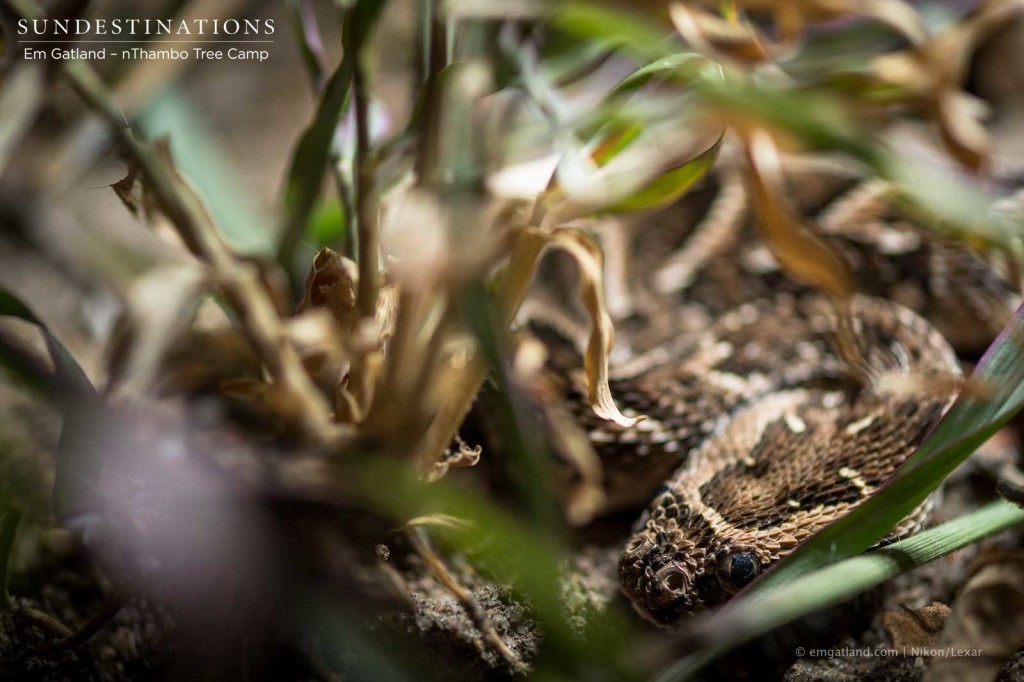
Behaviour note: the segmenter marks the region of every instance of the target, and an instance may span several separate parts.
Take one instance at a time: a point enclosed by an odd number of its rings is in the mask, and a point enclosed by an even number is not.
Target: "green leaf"
[[[9,291],[0,286],[0,316],[14,317],[38,326],[42,333],[54,366],[57,385],[68,394],[80,394],[88,396],[96,396],[95,389],[85,373],[66,347],[50,332],[48,328],[22,301]],[[18,368],[10,368],[17,372]]]
[[[657,77],[667,77],[685,84],[692,82],[699,77],[722,78],[721,67],[705,57],[694,53],[684,52],[669,55],[658,59],[631,73],[610,90],[606,99],[631,94],[646,85],[653,79]]]
[[[285,0],[286,7],[291,28],[303,62],[316,90],[321,88],[323,84],[323,66],[325,58],[315,11],[311,0]]]
[[[580,0],[571,0],[561,4],[550,19],[554,28],[581,40],[601,40],[614,45],[619,45],[646,59],[657,59],[667,53],[666,43],[678,43],[672,31],[640,17],[638,13],[622,11]]]
[[[511,588],[517,596],[531,605],[531,615],[543,625],[546,642],[558,656],[538,659],[538,667],[550,666],[559,672],[556,676],[540,674],[538,679],[582,679],[581,665],[586,670],[602,669],[614,680],[639,680],[643,671],[628,662],[628,647],[632,642],[626,621],[618,610],[609,608],[587,625],[585,637],[568,622],[564,602],[564,578],[568,562],[565,545],[547,526],[526,520],[478,493],[444,480],[427,484],[409,468],[377,458],[360,463],[353,473],[360,481],[360,488],[377,508],[397,518],[406,519],[434,515],[443,515],[460,519],[470,530],[444,530],[435,534],[444,544],[469,556],[477,569],[486,571],[495,581]]]
[[[613,121],[606,129],[601,131],[601,141],[592,147],[590,155],[595,164],[600,167],[606,164],[640,137],[646,127],[642,122],[634,120]]]
[[[287,213],[278,252],[278,261],[291,273],[295,249],[302,240],[320,192],[324,175],[331,160],[335,130],[348,105],[350,89],[358,56],[387,3],[387,0],[361,0],[345,13],[342,29],[344,54],[339,65],[327,83],[313,121],[303,134],[294,150],[288,174],[285,202]]]
[[[717,156],[723,136],[719,136],[717,140],[710,148],[678,166],[669,169],[656,177],[647,185],[630,196],[606,208],[602,209],[601,213],[618,213],[658,208],[668,205],[686,193],[711,168]]]
[[[347,223],[344,208],[338,200],[332,199],[318,203],[311,217],[309,231],[315,251],[343,242],[346,236]]]
[[[690,53],[676,53],[662,58],[633,72],[608,91],[598,109],[599,117],[577,128],[577,134],[588,140],[589,156],[597,168],[602,168],[652,130],[654,123],[639,112],[625,112],[626,103],[632,95],[656,78],[672,78],[685,87],[699,78],[709,79],[722,78],[720,67],[703,57]],[[597,210],[598,214],[619,213],[657,208],[669,204],[680,197],[709,170],[715,159],[722,139],[720,134],[709,147],[697,155],[681,160],[669,161],[667,167],[631,194]],[[677,109],[686,111],[688,102],[680,100]],[[687,119],[680,126],[693,124]],[[568,157],[563,163],[574,160]]]

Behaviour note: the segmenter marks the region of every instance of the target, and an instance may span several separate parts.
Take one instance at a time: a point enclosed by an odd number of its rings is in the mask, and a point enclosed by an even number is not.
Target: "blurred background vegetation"
[[[585,320],[586,398],[600,417],[629,425],[607,389],[616,297],[605,289],[605,255],[592,228],[604,221],[652,221],[685,200],[731,145],[749,156],[750,182],[766,189],[758,215],[782,215],[769,238],[794,272],[839,301],[853,293],[826,250],[806,249],[771,169],[776,155],[828,154],[892,185],[897,202],[923,223],[963,239],[1018,273],[1024,248],[1018,184],[1024,176],[1024,6],[1008,1],[595,2],[523,0],[207,0],[156,2],[2,0],[0,75],[0,409],[0,677],[15,679],[436,679],[526,676],[548,679],[684,679],[744,641],[774,662],[759,672],[779,678],[792,643],[762,637],[918,565],[922,581],[955,592],[971,558],[934,560],[1024,521],[1021,510],[995,498],[991,481],[943,517],[951,522],[885,551],[860,557],[984,441],[1000,431],[1024,402],[1021,321],[1016,317],[977,366],[988,393],[961,401],[900,478],[724,610],[671,637],[640,622],[617,592],[615,565],[632,518],[603,518],[600,467],[583,433],[541,377],[546,352],[513,324],[545,250],[565,251],[579,270],[579,292],[563,292]],[[276,22],[268,61],[24,60],[16,28],[19,18],[256,18]],[[906,662],[843,670],[882,679],[914,668]],[[996,619],[1016,634],[994,668],[1011,657],[1024,632]],[[790,679],[820,679],[814,667],[789,671]],[[987,548],[1016,546],[1019,538],[1004,533]]]

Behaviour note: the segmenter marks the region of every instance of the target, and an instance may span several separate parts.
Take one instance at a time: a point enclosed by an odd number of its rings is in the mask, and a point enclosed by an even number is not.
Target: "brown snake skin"
[[[865,386],[843,375],[842,364],[828,352],[828,338],[836,327],[829,303],[814,297],[798,303],[784,295],[761,306],[746,306],[721,318],[699,348],[679,369],[687,376],[646,375],[637,381],[637,390],[661,397],[652,406],[652,425],[665,425],[664,406],[671,412],[689,413],[694,403],[669,393],[676,378],[702,377],[701,388],[712,385],[727,417],[706,424],[654,430],[652,441],[667,444],[695,442],[684,465],[671,478],[644,515],[620,562],[620,577],[624,591],[648,618],[661,625],[672,625],[680,619],[726,600],[798,543],[872,494],[916,448],[953,400],[952,383],[941,379],[960,375],[957,359],[946,341],[922,319],[899,305],[876,298],[857,298],[854,311],[873,375]],[[946,389],[921,394],[908,387],[908,377],[938,380]],[[892,534],[896,538],[919,527],[926,510],[922,509]],[[770,321],[776,331],[770,343],[758,336],[766,331],[756,320]]]
[[[936,235],[890,206],[879,183],[863,183],[845,172],[790,171],[798,209],[847,264],[860,290],[853,303],[854,333],[868,374],[858,376],[835,354],[836,311],[824,298],[786,279],[759,237],[738,175],[722,171],[670,212],[647,220],[641,227],[601,233],[610,275],[607,286],[619,336],[612,393],[625,414],[648,416],[629,430],[604,422],[580,403],[576,412],[603,463],[610,510],[631,509],[650,501],[620,559],[621,588],[643,616],[662,627],[674,628],[689,616],[724,602],[803,540],[871,495],[921,443],[955,398],[960,368],[954,349],[972,354],[990,342],[1020,301],[1017,289],[984,258],[959,242]],[[927,518],[925,504],[893,530],[888,540],[915,532]]]

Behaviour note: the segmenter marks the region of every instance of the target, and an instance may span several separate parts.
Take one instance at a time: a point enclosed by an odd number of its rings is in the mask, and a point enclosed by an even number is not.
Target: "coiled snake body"
[[[828,302],[815,296],[801,301],[783,297],[730,312],[711,329],[699,349],[672,372],[643,376],[636,388],[659,399],[651,404],[652,423],[659,426],[652,440],[664,447],[693,442],[689,455],[651,504],[625,549],[620,565],[622,588],[643,613],[658,624],[669,625],[727,599],[804,539],[872,494],[916,448],[955,397],[949,378],[959,376],[959,364],[950,346],[927,322],[905,308],[882,299],[863,297],[855,299],[854,314],[872,374],[863,385],[848,375],[828,344],[837,324]],[[663,430],[665,408],[672,414],[691,414],[708,399],[667,398],[678,381],[687,383],[689,396],[713,394],[722,406],[722,418]],[[893,538],[917,529],[928,509],[921,508],[892,531]],[[921,382],[944,388],[921,393],[910,386]]]
[[[603,463],[609,508],[622,510],[649,503],[625,548],[619,566],[621,588],[643,616],[662,627],[674,627],[693,614],[722,603],[809,536],[868,497],[913,453],[954,400],[961,369],[953,348],[974,352],[992,340],[1020,299],[1016,289],[976,252],[917,224],[889,205],[876,183],[862,184],[843,175],[826,180],[815,169],[793,180],[812,190],[793,194],[809,224],[844,260],[859,286],[852,305],[853,330],[866,370],[858,376],[836,352],[837,311],[824,297],[788,281],[759,237],[736,175],[721,174],[683,204],[690,213],[648,220],[646,227],[604,236],[613,293],[617,292],[619,347],[627,349],[611,388],[625,414],[648,417],[629,429],[615,428],[581,407],[577,415]],[[891,531],[889,540],[917,531],[929,512],[925,504]]]

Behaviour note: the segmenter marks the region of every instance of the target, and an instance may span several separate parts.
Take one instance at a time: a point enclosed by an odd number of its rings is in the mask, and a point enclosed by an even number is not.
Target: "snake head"
[[[671,629],[677,627],[688,618],[726,601],[763,571],[770,559],[763,551],[722,538],[716,539],[709,524],[702,516],[692,513],[669,492],[657,499],[641,521],[641,527],[629,540],[619,564],[620,582],[624,591],[642,616],[659,626]]]

